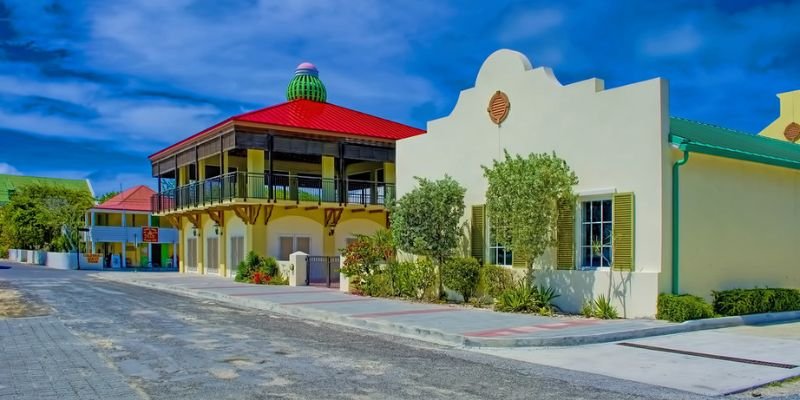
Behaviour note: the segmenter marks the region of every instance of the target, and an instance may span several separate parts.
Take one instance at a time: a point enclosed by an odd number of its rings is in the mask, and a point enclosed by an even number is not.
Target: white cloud
[[[227,7],[215,16],[197,15],[169,2],[161,4],[144,0],[138,0],[121,8],[107,2],[93,9],[90,19],[90,40],[86,46],[86,54],[91,64],[103,69],[157,81],[165,81],[190,92],[248,103],[268,105],[282,101],[286,86],[296,65],[303,61],[313,61],[319,68],[321,77],[329,87],[329,96],[351,106],[374,105],[412,89],[411,98],[431,98],[435,95],[430,82],[405,70],[404,58],[412,54],[411,38],[428,25],[442,23],[441,15],[447,7],[420,7],[417,13],[399,13],[395,4],[379,1],[351,1],[344,7],[339,4],[315,1],[259,2],[255,6]],[[344,75],[361,83],[359,90],[336,80]]]
[[[643,40],[642,49],[645,54],[652,56],[665,56],[682,55],[694,52],[703,44],[703,38],[693,25],[686,25],[664,32],[659,33],[648,37]]]
[[[532,38],[540,35],[546,32],[561,26],[564,21],[564,13],[560,10],[551,8],[549,9],[530,10],[518,13],[512,17],[498,33],[498,38],[503,42],[515,41]]]
[[[151,176],[145,174],[125,173],[121,173],[110,177],[99,179],[90,179],[91,183],[96,195],[100,195],[107,192],[124,190],[137,185],[147,185],[155,190],[156,182]]]
[[[169,1],[133,0],[122,6],[113,2],[99,3],[82,11],[73,20],[81,22],[80,31],[87,36],[77,40],[58,41],[50,30],[38,30],[35,25],[15,20],[15,28],[32,41],[65,45],[70,54],[62,66],[87,65],[105,75],[120,77],[120,84],[107,85],[74,78],[51,79],[29,63],[9,63],[0,67],[0,94],[19,96],[40,96],[82,106],[98,114],[81,120],[70,120],[72,116],[35,110],[0,110],[0,128],[15,129],[43,135],[95,140],[116,140],[126,149],[134,151],[152,151],[193,134],[227,117],[211,100],[190,102],[163,98],[126,98],[124,91],[139,89],[186,93],[199,99],[205,98],[251,105],[268,105],[283,101],[286,87],[297,64],[308,60],[318,65],[332,102],[402,121],[410,119],[414,103],[420,104],[440,97],[433,83],[434,76],[423,76],[407,71],[408,65],[403,60],[412,54],[412,39],[429,26],[446,21],[447,6],[413,5],[414,12],[397,12],[397,5],[380,0],[353,0],[345,7],[334,3],[300,0],[286,2],[258,1],[238,6],[211,5],[219,10],[198,10],[192,0]],[[39,7],[20,6],[13,12],[23,15],[34,14]]]
[[[21,175],[20,171],[19,171],[14,167],[13,166],[6,163],[0,163],[0,174]]]

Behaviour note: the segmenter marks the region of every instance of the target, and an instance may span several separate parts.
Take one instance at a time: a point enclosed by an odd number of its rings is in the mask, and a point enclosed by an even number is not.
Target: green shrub
[[[376,231],[373,236],[363,235],[356,235],[356,239],[349,244],[346,248],[342,249],[342,255],[345,259],[341,269],[341,273],[348,277],[352,277],[363,278],[377,270],[382,263],[390,261],[394,258],[395,249],[390,231],[386,230]]]
[[[716,313],[725,316],[744,315],[749,314],[800,310],[800,290],[794,289],[764,288],[756,288],[754,289],[737,289],[721,291],[713,291],[713,308]]]
[[[513,273],[509,268],[493,265],[484,265],[480,271],[480,277],[477,290],[476,290],[479,295],[488,296],[495,298],[499,296],[504,291],[513,287],[514,285],[514,278]]]
[[[710,318],[714,316],[714,311],[711,305],[701,298],[697,296],[687,294],[677,295],[662,293],[658,297],[656,318],[673,322],[680,322],[697,319]]]
[[[610,299],[606,298],[605,295],[600,295],[594,302],[594,316],[601,319],[618,319],[618,313],[615,307],[611,303]]]
[[[9,257],[9,249],[5,247],[1,246],[0,247],[0,259],[8,259]]]
[[[433,287],[436,283],[435,276],[435,266],[427,259],[421,259],[414,262],[410,261],[398,262],[392,262],[388,264],[388,270],[391,275],[394,294],[400,296],[421,299],[429,288]]]
[[[540,310],[541,306],[538,289],[524,278],[513,287],[502,292],[497,298],[495,309],[499,311],[510,312],[536,312]]]
[[[589,318],[594,317],[595,313],[594,301],[590,298],[589,299],[585,299],[582,304],[581,311],[581,313],[584,317]]]
[[[360,286],[360,290],[366,295],[374,297],[392,297],[395,293],[392,284],[391,274],[387,271],[379,270],[371,274],[363,277]]]
[[[442,278],[444,286],[455,291],[463,296],[465,302],[469,301],[469,299],[475,292],[480,275],[480,265],[476,259],[470,257],[466,258],[457,257],[447,261],[443,267],[442,274]]]
[[[289,283],[288,277],[285,276],[278,271],[273,277],[272,275],[272,279],[267,282],[267,284],[272,285],[288,285]]]
[[[254,276],[257,283],[266,283],[279,274],[278,263],[273,257],[262,257],[252,251],[247,254],[244,261],[240,262],[237,269],[235,280],[239,282],[254,282]]]
[[[241,261],[237,267],[237,272],[235,278],[236,281],[243,282],[248,282],[252,279],[252,274],[255,272],[257,267],[260,262],[260,257],[256,253],[251,251],[247,255],[243,261]]]

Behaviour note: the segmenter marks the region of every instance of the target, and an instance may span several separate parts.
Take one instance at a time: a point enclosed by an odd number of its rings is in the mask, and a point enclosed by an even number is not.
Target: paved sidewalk
[[[297,287],[244,284],[220,277],[165,273],[154,274],[138,273],[105,272],[94,275],[100,278],[138,285],[232,303],[237,305],[267,310],[322,322],[334,323],[434,342],[480,347],[564,346],[606,342],[743,324],[740,318],[677,324],[647,319],[617,320],[600,320],[577,317],[546,317],[522,314],[503,313],[451,305],[426,304],[400,300],[355,296],[332,289],[305,286]]]
[[[89,345],[74,335],[54,316],[10,319],[0,319],[0,400],[81,399],[113,399],[117,400],[140,399],[139,395],[128,385],[124,377],[96,354]]]

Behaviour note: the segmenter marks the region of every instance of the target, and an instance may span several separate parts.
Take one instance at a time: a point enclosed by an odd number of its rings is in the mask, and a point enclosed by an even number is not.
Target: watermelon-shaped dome
[[[293,78],[290,82],[287,89],[287,100],[291,101],[298,99],[304,99],[319,102],[326,102],[327,95],[326,88],[318,76],[319,74],[317,68],[311,63],[305,62],[298,65]]]

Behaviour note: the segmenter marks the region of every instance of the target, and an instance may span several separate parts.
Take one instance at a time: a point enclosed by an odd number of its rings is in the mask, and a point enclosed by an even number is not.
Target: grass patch
[[[772,382],[766,385],[765,387],[782,387],[786,385],[791,384],[800,383],[800,376],[796,376],[794,377],[788,378],[780,381]]]

